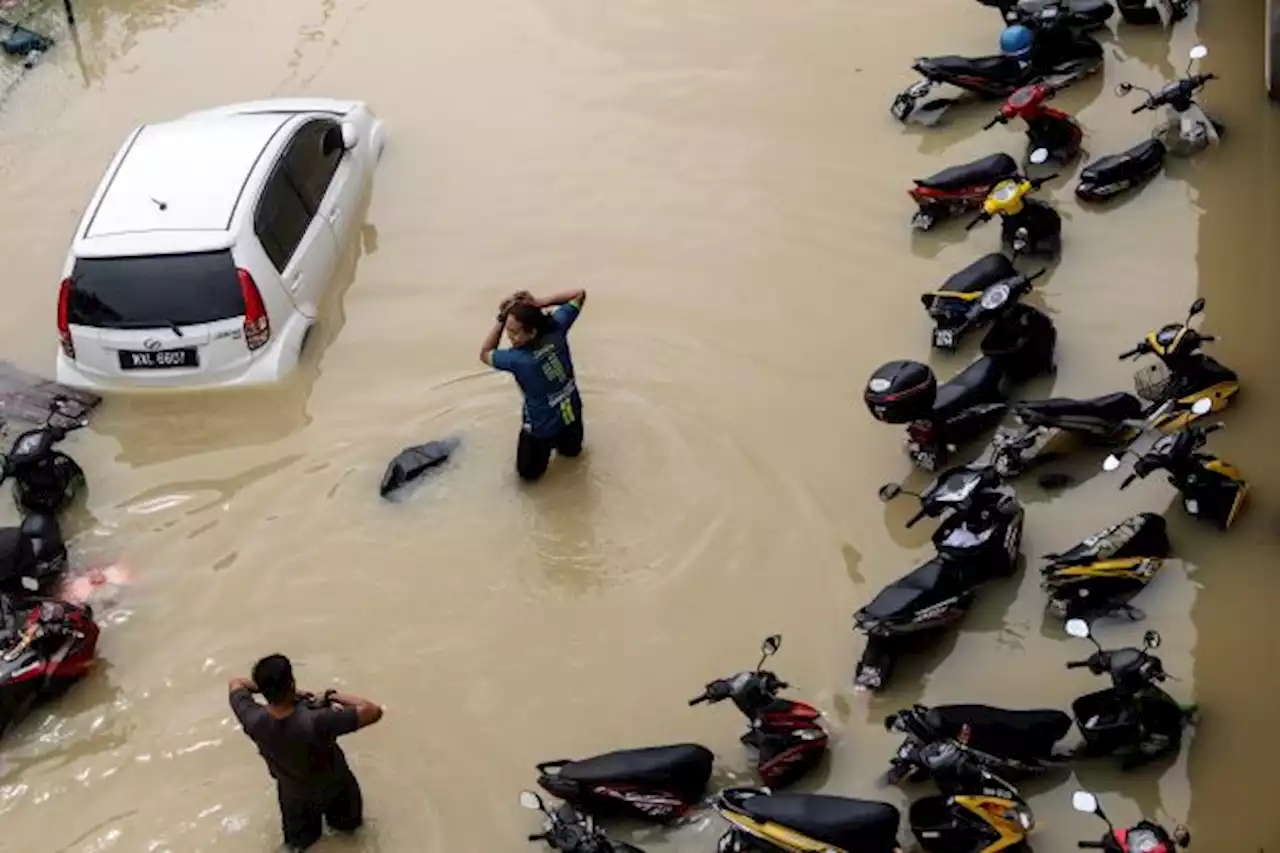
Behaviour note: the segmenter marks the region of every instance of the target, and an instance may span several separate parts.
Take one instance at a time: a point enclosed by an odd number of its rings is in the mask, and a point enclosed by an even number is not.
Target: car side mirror
[[[1161,644],[1161,636],[1156,630],[1148,630],[1144,633],[1143,642],[1145,647],[1152,650],[1157,649]]]
[[[341,137],[342,145],[345,150],[351,150],[355,148],[359,141],[359,135],[354,125],[350,123],[343,123],[341,127]]]
[[[896,483],[889,483],[882,486],[878,492],[878,496],[881,502],[889,502],[896,498],[902,493],[902,489],[900,485]]]

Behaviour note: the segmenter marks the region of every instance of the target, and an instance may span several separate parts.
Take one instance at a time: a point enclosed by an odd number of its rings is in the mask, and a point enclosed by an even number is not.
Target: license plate
[[[951,329],[935,329],[934,334],[934,346],[942,348],[949,348],[954,346],[955,342],[955,331]]]
[[[199,367],[197,350],[194,346],[176,349],[151,351],[128,351],[122,350],[118,352],[119,363],[122,370],[189,368]]]

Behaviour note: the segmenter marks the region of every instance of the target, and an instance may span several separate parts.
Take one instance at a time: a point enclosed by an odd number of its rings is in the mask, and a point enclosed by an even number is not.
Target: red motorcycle
[[[1175,853],[1175,848],[1187,848],[1190,843],[1190,834],[1187,828],[1181,825],[1176,826],[1171,834],[1152,821],[1143,820],[1126,829],[1117,829],[1102,810],[1093,793],[1078,791],[1073,796],[1072,803],[1074,810],[1095,815],[1107,823],[1108,833],[1098,841],[1079,841],[1077,846],[1082,849],[1097,849],[1113,853]]]
[[[815,768],[826,752],[830,736],[821,721],[821,712],[808,704],[780,698],[776,694],[790,686],[773,673],[762,669],[763,663],[780,649],[781,635],[771,635],[762,644],[762,657],[754,670],[740,672],[728,678],[718,679],[707,684],[702,694],[688,701],[691,706],[704,702],[716,703],[730,698],[749,723],[749,728],[740,741],[757,752],[757,774],[765,785],[774,789],[788,786]]]
[[[1049,159],[1065,165],[1079,154],[1084,131],[1071,115],[1063,111],[1045,105],[1045,101],[1054,97],[1059,88],[1043,82],[1022,87],[1010,94],[1001,107],[999,112],[984,126],[984,130],[1020,118],[1026,122],[1027,154],[1043,147],[1049,152]]]
[[[0,735],[5,732],[41,700],[61,693],[85,675],[94,663],[99,632],[90,607],[54,600],[30,601],[17,605],[9,598],[0,595]]]
[[[912,229],[926,232],[941,220],[979,209],[993,187],[1004,180],[1017,178],[1019,172],[1018,163],[1006,153],[998,153],[974,161],[947,168],[927,178],[914,180],[915,186],[907,191],[919,208],[912,220]]]

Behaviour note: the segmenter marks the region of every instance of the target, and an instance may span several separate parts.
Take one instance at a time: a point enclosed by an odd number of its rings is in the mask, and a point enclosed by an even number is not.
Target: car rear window
[[[243,315],[245,309],[235,263],[229,250],[205,253],[107,258],[81,258],[74,266],[68,304],[69,324],[102,328],[157,328],[205,324]]]

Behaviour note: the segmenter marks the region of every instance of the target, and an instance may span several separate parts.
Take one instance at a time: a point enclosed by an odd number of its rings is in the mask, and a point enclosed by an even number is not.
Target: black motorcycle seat
[[[879,620],[911,615],[921,606],[922,602],[932,603],[949,592],[948,588],[955,577],[948,569],[946,558],[936,556],[882,589],[860,612],[869,617]]]
[[[0,585],[17,583],[22,577],[35,575],[37,562],[31,539],[17,527],[0,528]]]
[[[23,519],[20,529],[23,535],[28,538],[37,561],[44,563],[52,559],[65,554],[65,545],[59,523],[56,516],[49,514],[33,513]]]
[[[1045,757],[1051,753],[1054,745],[1066,735],[1072,724],[1072,718],[1058,709],[1013,710],[978,704],[951,704],[932,707],[926,715],[926,724],[943,737],[954,738],[958,736],[963,725],[968,724],[970,731],[968,745],[985,752],[1012,757]]]
[[[1119,154],[1104,156],[1088,164],[1081,172],[1080,181],[1086,184],[1105,184],[1113,182],[1121,172],[1130,172],[1136,175],[1160,163],[1164,158],[1166,151],[1165,146],[1158,139],[1148,139]]]
[[[743,811],[756,820],[772,822],[797,831],[815,840],[849,851],[878,853],[894,850],[900,816],[899,809],[887,803],[816,794],[790,793],[749,797],[742,804]]]
[[[1051,419],[1078,416],[1095,417],[1114,422],[1140,417],[1144,404],[1135,396],[1126,392],[1117,392],[1092,398],[1079,399],[1069,398],[1051,398],[1044,400],[1019,403],[1015,408],[1018,413],[1032,416],[1023,420]]]
[[[944,291],[957,292],[975,292],[983,290],[995,283],[1017,275],[1017,271],[1007,256],[1002,253],[991,253],[979,258],[960,270],[948,277],[940,289]]]
[[[982,185],[993,185],[1003,179],[1014,176],[1018,170],[1016,161],[1008,154],[1001,152],[967,163],[946,168],[924,179],[914,180],[917,186],[941,190],[953,190]]]
[[[972,405],[982,402],[994,401],[999,395],[999,387],[1004,374],[997,360],[989,357],[981,357],[950,380],[938,387],[933,409],[935,420],[943,421]]]
[[[979,57],[966,57],[955,55],[922,58],[917,61],[916,66],[917,70],[926,74],[931,70],[945,75],[968,75],[986,78],[998,78],[1012,81],[1023,76],[1023,67],[1017,60],[998,54]]]
[[[615,751],[580,760],[570,761],[559,768],[558,775],[562,778],[585,784],[596,784],[626,782],[641,782],[659,785],[676,783],[679,787],[701,788],[710,779],[714,754],[705,747],[695,744],[679,744]]]

